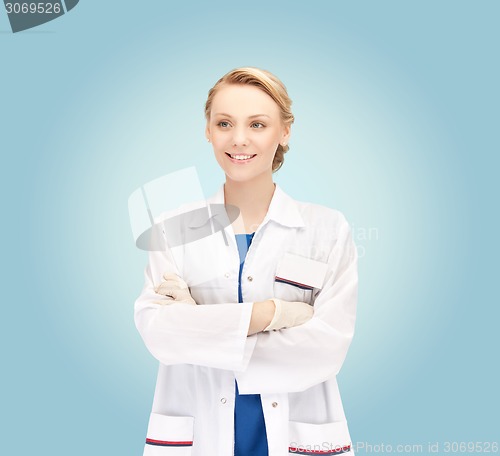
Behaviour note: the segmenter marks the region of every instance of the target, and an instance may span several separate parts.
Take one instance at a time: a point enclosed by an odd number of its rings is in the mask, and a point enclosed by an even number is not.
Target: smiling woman
[[[261,181],[269,181],[269,177],[272,172],[275,153],[279,145],[287,144],[290,133],[290,126],[282,124],[278,107],[271,97],[254,86],[236,85],[226,84],[218,89],[217,94],[213,98],[207,121],[206,133],[208,140],[212,142],[217,161],[230,180],[239,181],[245,180],[255,185],[254,180]],[[253,166],[245,166],[251,163]]]
[[[217,112],[214,106],[215,95],[219,94],[217,101],[223,105],[231,95],[239,94],[243,99],[241,104],[231,106],[235,107],[242,118],[246,112],[252,112],[252,107],[254,114],[248,115],[247,121],[253,121],[252,126],[260,125],[255,128],[277,127],[279,122],[286,131],[282,132],[287,136],[274,147],[273,172],[277,171],[283,163],[285,154],[289,148],[287,144],[290,133],[290,127],[294,120],[290,107],[292,103],[282,82],[269,72],[255,68],[243,68],[231,71],[219,80],[210,91],[205,107],[205,116],[207,120],[207,137],[210,142],[210,120],[217,124],[216,120],[223,123],[226,128],[231,127],[231,122],[225,122],[224,116],[230,118],[230,115],[223,112]],[[224,97],[219,95],[222,89],[232,89],[232,93],[226,93]],[[216,116],[221,116],[223,119],[211,119]],[[257,98],[251,101],[252,96]],[[260,105],[263,109],[259,110]]]
[[[225,174],[225,183],[207,205],[237,206],[240,215],[223,229],[225,236],[200,236],[198,242],[150,253],[145,286],[135,305],[135,321],[147,348],[161,362],[144,455],[283,456],[287,454],[311,454],[308,448],[317,448],[325,442],[330,442],[323,455],[352,453],[351,441],[336,380],[353,336],[357,295],[357,255],[350,228],[344,216],[337,210],[293,200],[273,182],[273,174],[283,163],[294,120],[285,86],[271,73],[255,68],[239,68],[223,76],[210,91],[205,108],[207,138],[212,144],[216,160]],[[215,217],[209,217],[206,221],[180,228],[187,231],[209,227]]]

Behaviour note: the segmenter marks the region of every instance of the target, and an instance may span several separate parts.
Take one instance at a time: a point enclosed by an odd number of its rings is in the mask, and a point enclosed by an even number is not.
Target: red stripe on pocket
[[[147,444],[162,446],[190,446],[194,443],[191,441],[166,441],[158,440],[147,438],[146,441]]]
[[[305,284],[289,280],[289,279],[282,278],[278,276],[275,276],[275,280],[277,280],[283,283],[286,283],[297,286],[301,288],[309,290],[313,290],[313,287],[310,286]]]

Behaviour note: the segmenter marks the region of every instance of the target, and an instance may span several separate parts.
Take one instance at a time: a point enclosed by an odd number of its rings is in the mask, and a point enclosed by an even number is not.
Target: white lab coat
[[[239,254],[231,225],[209,237],[161,252],[150,252],[145,275],[145,286],[135,304],[135,322],[147,348],[160,363],[157,383],[144,453],[145,456],[189,455],[196,456],[233,456],[235,384],[237,379],[240,394],[261,394],[270,456],[287,456],[291,454],[353,454],[349,433],[336,380],[353,336],[357,295],[357,256],[349,225],[341,212],[318,205],[294,201],[277,185],[267,215],[255,234],[245,260],[241,281],[243,303],[238,303]],[[314,318],[301,326],[247,336],[253,303],[272,297],[293,301],[303,301],[314,305]],[[186,281],[198,306],[179,303],[162,305],[153,302],[163,298],[154,292],[154,284],[159,284],[164,272],[175,272]],[[306,289],[275,280],[280,271],[292,271],[291,281],[305,284]],[[321,271],[320,281],[311,290],[307,286],[319,278],[311,278],[310,269]],[[209,203],[224,204],[224,193],[222,187]],[[186,226],[187,231],[200,226]]]

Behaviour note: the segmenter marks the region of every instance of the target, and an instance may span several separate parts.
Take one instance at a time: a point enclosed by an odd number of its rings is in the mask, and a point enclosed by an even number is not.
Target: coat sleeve
[[[352,238],[351,229],[343,216],[335,244],[328,258],[328,268],[324,284],[314,303],[314,315],[309,321],[301,326],[258,334],[257,341],[246,371],[235,373],[240,393],[245,394],[299,392],[325,381],[338,374],[345,358],[354,333],[358,281],[357,266],[357,250]]]
[[[134,307],[134,318],[136,326],[147,348],[153,356],[165,365],[178,364],[192,364],[237,371],[245,370],[257,341],[256,337],[247,337],[252,311],[253,303],[244,303],[240,304],[226,303],[205,305],[169,304],[162,305],[154,302],[166,298],[157,294],[154,290],[155,285],[159,284],[163,273],[170,272],[180,275],[169,250],[150,252],[148,265],[145,271],[145,285]]]

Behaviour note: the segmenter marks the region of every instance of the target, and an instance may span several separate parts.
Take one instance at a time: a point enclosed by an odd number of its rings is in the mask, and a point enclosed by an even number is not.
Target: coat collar
[[[265,225],[268,221],[272,221],[287,227],[305,227],[304,221],[300,212],[296,201],[287,194],[275,183],[275,190],[267,213],[261,225]],[[224,198],[224,183],[218,190],[216,194],[207,200],[208,204],[223,205],[225,201]]]

